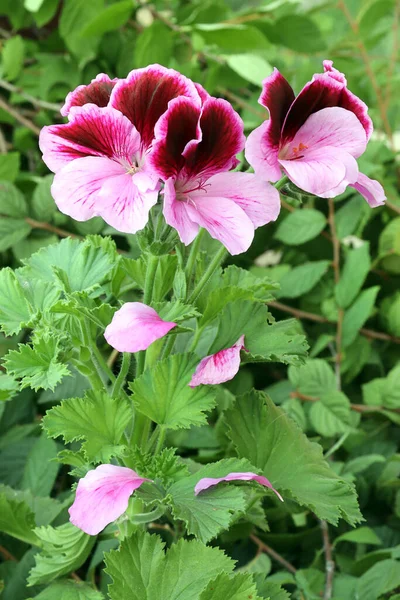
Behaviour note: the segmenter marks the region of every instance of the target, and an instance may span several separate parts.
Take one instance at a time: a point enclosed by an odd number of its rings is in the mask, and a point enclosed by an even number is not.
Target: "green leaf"
[[[389,372],[386,378],[378,378],[370,381],[362,386],[363,398],[365,404],[379,406],[384,406],[385,408],[394,409],[400,408],[400,366],[397,366]]]
[[[247,600],[251,598],[255,600],[262,600],[257,594],[257,590],[255,584],[251,575],[242,573],[237,574],[231,577],[227,573],[222,573],[210,582],[200,595],[199,600],[219,600],[223,599],[236,600]]]
[[[348,460],[344,466],[342,471],[343,475],[347,473],[356,474],[361,473],[369,468],[373,464],[386,462],[385,457],[379,454],[367,454]]]
[[[8,181],[0,181],[0,215],[16,218],[21,218],[22,216],[26,216],[28,211],[26,202],[23,194],[15,185]]]
[[[395,336],[400,336],[400,293],[398,292],[392,296],[386,297],[382,303],[380,314],[382,321],[383,321],[388,332]]]
[[[264,58],[255,54],[249,54],[245,53],[243,54],[239,54],[225,55],[224,57],[229,67],[244,79],[260,87],[262,86],[262,82],[265,77],[273,71],[272,67]]]
[[[153,302],[162,301],[168,292],[171,290],[178,265],[178,260],[177,255],[163,255],[158,258],[157,268],[154,279],[154,284],[152,296]],[[123,259],[122,266],[130,278],[137,283],[140,288],[144,290],[146,272],[149,258],[145,255],[136,260],[128,259]]]
[[[28,581],[29,586],[40,584],[46,584],[61,576],[66,575],[80,567],[86,560],[89,555],[96,540],[96,536],[89,536],[69,522],[56,528],[50,526],[37,528],[33,531],[41,541],[42,549],[40,553],[35,555],[36,565],[31,571]]]
[[[35,218],[36,218],[42,221],[48,222],[52,221],[54,215],[57,211],[57,207],[51,193],[51,187],[54,176],[52,175],[47,175],[40,180],[33,193],[32,200],[32,206]]]
[[[28,544],[38,545],[38,540],[34,532],[35,524],[34,514],[26,502],[16,499],[12,489],[3,487],[0,491],[0,531],[18,539]]]
[[[49,497],[42,497],[34,496],[30,490],[16,490],[4,485],[0,485],[0,493],[5,495],[5,497],[16,503],[25,503],[30,509],[34,515],[34,519],[37,526],[46,525],[50,524],[60,513],[65,508],[66,502],[69,506],[69,500],[63,503]]]
[[[201,315],[194,306],[186,304],[180,301],[175,301],[173,302],[153,303],[153,306],[163,320],[175,322],[176,321],[180,321],[195,317]]]
[[[217,485],[197,495],[194,494],[194,487],[199,480],[205,477],[220,478],[231,472],[247,472],[252,470],[252,466],[246,461],[235,459],[224,459],[218,462],[209,464],[200,468],[196,473],[173,484],[167,491],[174,517],[185,522],[189,534],[193,534],[204,543],[208,542],[224,530],[228,529],[233,522],[245,511],[246,506],[244,490],[229,483]]]
[[[289,245],[295,245],[302,244],[315,238],[326,226],[326,218],[320,211],[313,209],[298,209],[289,214],[279,225],[275,234],[277,239]]]
[[[63,6],[59,22],[59,32],[69,50],[80,60],[80,64],[84,65],[89,60],[95,57],[99,41],[99,37],[94,37],[89,39],[80,36],[86,24],[95,19],[104,9],[104,0],[92,0],[88,2],[85,0],[64,0]]]
[[[26,461],[21,485],[22,489],[29,489],[35,496],[45,496],[50,495],[52,489],[60,466],[54,460],[57,455],[57,446],[53,440],[49,440],[44,434],[38,439],[29,453]]]
[[[138,530],[133,536],[123,541],[119,550],[113,550],[106,554],[106,571],[111,577],[113,582],[109,587],[110,600],[180,600],[192,598],[197,598],[208,582],[222,572],[231,573],[235,563],[219,549],[208,547],[197,541],[180,540],[164,553],[163,549],[164,545],[159,536]]]
[[[200,425],[206,422],[205,412],[213,408],[215,401],[215,395],[212,390],[206,386],[200,386],[193,388],[189,387],[189,383],[199,361],[198,357],[187,355],[175,354],[162,361],[158,362],[154,369],[148,370],[129,386],[134,394],[133,399],[136,409],[147,416],[153,421],[170,429],[187,428],[193,425]]]
[[[277,297],[296,298],[305,294],[315,287],[322,277],[327,271],[330,265],[329,261],[322,260],[322,261],[309,262],[294,268],[283,276],[280,280],[280,290]]]
[[[360,527],[352,531],[347,532],[337,537],[334,542],[335,547],[339,542],[345,541],[349,542],[353,542],[357,544],[361,544],[382,545],[382,541],[371,528],[367,527]]]
[[[379,256],[383,257],[389,254],[400,254],[400,217],[397,217],[389,222],[382,232],[379,239]]]
[[[59,5],[57,0],[44,0],[44,1],[39,9],[33,16],[38,27],[41,27],[47,23],[53,18],[57,11]],[[37,0],[29,0],[34,2]]]
[[[137,38],[134,55],[134,60],[136,67],[143,67],[149,64],[156,63],[168,64],[172,55],[173,45],[173,32],[165,25],[156,19],[152,24],[143,31]]]
[[[19,389],[18,383],[10,376],[4,374],[4,373],[0,372],[0,402],[6,401],[12,398],[16,394]]]
[[[31,317],[29,306],[24,296],[23,290],[14,272],[8,268],[0,270],[0,320],[1,330],[8,335],[13,335],[19,332],[29,321]]]
[[[267,307],[262,304],[240,299],[227,305],[221,314],[217,333],[215,339],[207,354],[214,354],[222,349],[231,347],[239,339],[241,335],[245,334],[245,344],[250,343],[251,336],[258,336],[261,328],[265,331],[270,315]]]
[[[274,32],[280,43],[294,51],[308,53],[317,52],[325,49],[326,45],[320,29],[317,25],[311,18],[304,15],[297,14],[295,15],[287,15],[279,19],[275,24]]]
[[[30,599],[31,600],[104,600],[104,595],[100,592],[95,590],[87,584],[83,582],[79,582],[68,580],[56,582],[47,587],[34,598]]]
[[[377,563],[360,577],[357,583],[356,592],[359,599],[366,600],[375,600],[385,594],[397,588],[400,584],[400,575],[399,562],[388,558]]]
[[[342,329],[342,343],[344,348],[350,346],[355,340],[360,329],[368,319],[370,316],[374,307],[377,295],[380,289],[379,285],[363,291],[345,313],[344,315]]]
[[[129,18],[134,8],[134,2],[131,0],[123,0],[108,6],[99,12],[97,16],[92,19],[85,25],[80,34],[83,37],[89,37],[95,35],[101,35],[109,31],[116,30],[125,25]]]
[[[260,30],[254,27],[246,25],[205,24],[198,24],[194,26],[195,31],[201,36],[207,45],[214,45],[218,47],[220,53],[231,53],[236,55],[243,52],[246,53],[256,50],[262,50],[271,46]]]
[[[31,233],[31,226],[23,219],[19,219],[0,217],[0,252],[4,251],[26,238]]]
[[[336,391],[337,387],[336,377],[332,369],[325,360],[319,359],[309,359],[305,365],[297,368],[291,367],[288,373],[290,381],[297,390],[302,394],[312,396],[316,398],[331,391]]]
[[[273,361],[293,365],[301,365],[305,360],[307,356],[308,345],[305,336],[299,333],[298,323],[293,319],[289,319],[270,325],[266,324],[248,335],[245,340],[245,345],[250,354],[243,353],[243,362]]]
[[[2,59],[3,75],[7,80],[11,81],[16,79],[22,70],[25,50],[23,38],[19,35],[9,38],[3,43],[2,54]]]
[[[30,12],[36,12],[40,9],[44,2],[44,0],[24,0],[24,7]]]
[[[59,343],[59,339],[55,334],[45,333],[34,341],[33,346],[19,344],[19,349],[9,351],[5,358],[5,366],[9,374],[13,375],[18,379],[22,379],[21,384],[21,388],[30,387],[36,390],[40,388],[45,389],[54,389],[64,376],[69,375],[68,367],[57,360],[60,352]]]
[[[331,391],[321,395],[318,401],[314,402],[311,406],[309,416],[314,429],[320,434],[326,437],[331,437],[338,434],[342,434],[349,430],[352,422],[350,403],[347,397],[341,391]]]
[[[106,462],[113,448],[120,443],[123,432],[131,417],[131,408],[126,400],[113,398],[104,393],[88,391],[84,398],[73,398],[64,400],[59,406],[54,407],[48,411],[43,419],[43,426],[48,435],[54,438],[62,436],[65,442],[69,443],[78,440],[84,440],[82,447],[89,461]]]
[[[335,222],[337,234],[341,240],[355,232],[359,224],[366,214],[370,210],[363,197],[359,196],[356,196],[345,203],[335,214]]]
[[[271,483],[284,497],[288,494],[300,504],[306,506],[321,518],[336,525],[340,516],[353,525],[362,519],[358,506],[354,487],[336,475],[324,460],[321,447],[307,438],[293,421],[265,395],[259,392],[252,391],[238,398],[234,407],[225,413],[225,420],[229,429],[228,434],[239,456],[246,458],[264,473]]]
[[[0,154],[0,181],[5,181],[3,180],[14,182],[19,172],[20,166],[20,156],[19,152],[9,152],[5,154]]]
[[[364,282],[368,274],[371,264],[369,252],[369,243],[364,243],[361,247],[349,251],[344,267],[341,274],[339,283],[335,286],[335,295],[338,305],[343,308],[350,306],[355,299],[361,289]]]

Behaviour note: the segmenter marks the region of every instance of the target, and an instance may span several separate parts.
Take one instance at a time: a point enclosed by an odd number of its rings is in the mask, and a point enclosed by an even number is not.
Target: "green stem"
[[[125,383],[126,378],[129,371],[131,360],[131,354],[126,352],[123,355],[120,371],[112,389],[112,397],[118,397]]]
[[[155,449],[154,454],[156,455],[160,453],[164,444],[167,431],[166,431],[165,427],[160,427],[160,431],[159,435]]]
[[[102,373],[103,374],[113,383],[114,383],[116,379],[115,376],[110,368],[107,364],[100,351],[94,342],[91,348],[96,362],[97,362]]]
[[[227,251],[223,245],[215,255],[213,259],[210,263],[208,267],[190,295],[187,301],[189,305],[194,302],[198,297],[201,293],[208,282],[216,270],[222,263],[227,253]]]
[[[143,523],[148,523],[156,520],[160,517],[165,513],[165,507],[161,505],[157,507],[152,511],[147,513],[138,513],[131,517],[131,522],[136,524]]]
[[[167,341],[163,349],[160,360],[162,360],[168,357],[172,351],[176,338],[176,334],[171,334],[167,339]]]
[[[148,304],[151,302],[153,290],[155,275],[158,263],[157,257],[149,254],[149,257],[146,274],[144,291],[143,298],[143,303]],[[146,352],[142,351],[137,354],[137,360],[136,377],[139,377],[143,372],[145,368],[145,362]]]
[[[195,262],[197,257],[200,244],[205,232],[205,229],[201,228],[193,243],[192,243],[188,259],[185,270],[186,274],[187,281],[189,282],[190,278],[192,274]]]
[[[276,182],[274,186],[278,191],[282,189],[282,188],[289,180],[290,179],[286,176],[284,176],[277,182]]]

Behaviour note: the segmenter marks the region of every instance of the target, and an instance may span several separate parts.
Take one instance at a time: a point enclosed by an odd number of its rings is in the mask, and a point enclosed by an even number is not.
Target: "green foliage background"
[[[355,483],[365,522],[355,530],[341,520],[337,528],[326,525],[337,521],[340,511],[319,507],[320,521],[307,506],[308,464],[301,457],[292,473],[304,482],[303,496],[287,500],[288,510],[274,507],[267,512],[269,531],[255,508],[251,523],[237,523],[219,537],[219,543],[244,571],[233,578],[220,576],[194,599],[250,598],[256,592],[274,600],[332,598],[339,600],[400,598],[400,433],[400,212],[398,151],[400,147],[400,70],[398,61],[400,4],[399,0],[270,0],[220,0],[135,2],[131,0],[0,0],[0,267],[11,267],[0,274],[0,312],[8,311],[8,324],[0,335],[0,358],[7,354],[8,375],[0,366],[0,478],[5,486],[0,493],[0,580],[6,583],[0,598],[15,600],[29,598],[71,600],[101,600],[115,568],[115,553],[108,554],[107,573],[100,569],[104,552],[114,548],[113,539],[103,539],[93,554],[91,542],[72,539],[68,527],[59,534],[66,549],[65,561],[55,567],[59,576],[67,576],[76,569],[84,582],[56,582],[46,589],[40,571],[46,558],[34,564],[38,545],[52,553],[50,528],[32,529],[32,525],[65,524],[71,479],[67,468],[54,461],[62,445],[43,434],[39,422],[47,409],[72,396],[83,397],[87,384],[82,376],[64,379],[67,357],[59,354],[58,341],[38,340],[32,351],[34,370],[21,375],[15,360],[19,342],[27,342],[27,332],[18,325],[32,317],[28,308],[15,302],[21,282],[12,274],[34,253],[66,236],[80,238],[89,234],[113,235],[118,248],[134,259],[140,254],[135,237],[117,234],[99,219],[80,224],[59,213],[50,195],[51,176],[42,162],[36,139],[42,126],[62,121],[58,111],[68,92],[102,72],[122,78],[132,69],[156,62],[177,69],[202,84],[211,94],[228,99],[243,117],[247,133],[260,124],[267,114],[257,103],[262,81],[276,65],[298,92],[328,57],[347,76],[349,88],[369,105],[376,132],[360,161],[360,170],[383,183],[388,199],[386,207],[372,210],[352,188],[334,202],[313,198],[297,199],[292,189],[284,189],[283,209],[277,223],[258,229],[253,247],[234,262],[261,278],[268,276],[281,287],[271,286],[269,308],[278,321],[291,316],[298,317],[297,334],[306,333],[311,357],[304,366],[286,354],[287,366],[273,362],[246,366],[226,387],[225,394],[247,394],[253,386],[268,393],[311,439],[319,442],[332,469],[346,481]],[[217,458],[226,431],[218,425],[184,430],[170,436],[183,455],[205,461]],[[156,552],[162,568],[179,569],[180,553],[163,555],[143,537],[129,552],[149,557]],[[80,291],[100,282],[89,268],[73,290]],[[212,550],[181,547],[187,559],[204,551],[204,564],[213,563]],[[109,269],[107,249],[97,241],[98,272]],[[326,576],[331,553],[336,566],[332,592],[327,597]],[[247,573],[270,575],[262,590],[247,579]],[[265,471],[279,479],[285,465],[284,455]],[[225,418],[235,446],[235,414],[228,411]],[[290,562],[289,569],[269,553],[269,547]],[[239,449],[238,455],[254,462],[250,447]],[[245,408],[255,397],[248,397],[241,416],[256,428]],[[272,403],[265,408],[266,429],[275,408]],[[37,259],[30,267],[43,274],[43,264]],[[300,336],[294,354],[305,353]],[[48,433],[57,414],[53,412],[46,425]],[[74,430],[69,441],[85,438]],[[33,587],[25,587],[31,567]],[[324,490],[320,494],[346,493],[342,490]],[[358,515],[342,514],[352,524]],[[232,502],[241,502],[240,495],[232,492]],[[258,351],[265,356],[269,349],[258,345]],[[86,415],[90,424],[98,409]],[[24,346],[26,365],[32,359]],[[98,318],[107,324],[107,313]],[[277,350],[272,341],[271,359]],[[137,271],[131,276],[140,283]]]

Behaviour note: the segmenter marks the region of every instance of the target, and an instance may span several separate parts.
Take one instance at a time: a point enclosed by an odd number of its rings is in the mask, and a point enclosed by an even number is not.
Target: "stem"
[[[41,130],[31,121],[25,117],[16,109],[0,97],[0,107],[13,117],[20,123],[32,131],[35,135],[39,136]]]
[[[146,523],[151,522],[156,520],[160,517],[165,513],[165,507],[161,505],[157,507],[152,511],[147,513],[138,513],[134,515],[130,520],[134,523]]]
[[[333,249],[333,263],[335,282],[336,285],[340,282],[340,243],[337,235],[335,223],[335,215],[334,200],[330,197],[328,201],[329,211],[328,220],[332,239]],[[343,309],[339,307],[338,312],[338,316],[336,332],[336,345],[335,368],[338,389],[341,390],[341,365],[342,351],[341,347],[342,341],[342,329],[344,313]]]
[[[105,376],[114,384],[116,380],[115,376],[105,360],[102,355],[95,343],[92,345],[92,349],[94,357],[98,364],[101,374]]]
[[[330,600],[332,596],[333,588],[333,581],[335,568],[335,564],[333,560],[332,553],[332,546],[330,542],[329,531],[326,521],[320,520],[320,526],[322,531],[323,543],[324,544],[325,562],[326,566],[325,567],[326,577],[324,595],[324,600]]]
[[[348,431],[343,434],[329,450],[324,454],[324,458],[326,459],[328,458],[338,450],[342,445],[350,434],[350,431]]]
[[[202,238],[204,236],[205,230],[201,228],[193,243],[192,243],[188,259],[185,270],[186,274],[187,281],[189,281],[192,273]]]
[[[20,88],[0,78],[0,87],[1,87],[11,92],[16,93],[28,101],[34,106],[38,108],[42,108],[54,111],[54,112],[59,113],[61,108],[61,105],[50,103],[36,98],[26,93]]]
[[[277,182],[276,182],[274,186],[278,191],[282,189],[282,188],[289,180],[290,179],[286,176],[284,176]],[[293,207],[290,208],[293,210],[295,210],[291,208]]]
[[[143,303],[148,305],[151,301],[152,297],[154,282],[155,275],[158,264],[157,257],[150,254],[146,273],[145,284],[143,298]],[[139,377],[143,372],[145,368],[145,363],[146,351],[142,351],[137,354],[137,360],[136,377]]]
[[[291,573],[296,575],[296,568],[278,553],[252,533],[250,538],[257,546],[260,550],[266,553],[279,563]]]
[[[198,297],[216,270],[221,264],[225,258],[227,252],[224,246],[221,247],[214,257],[210,264],[190,295],[187,301],[190,304],[194,302]]]
[[[120,371],[116,380],[115,381],[112,391],[112,397],[118,397],[125,383],[126,378],[129,371],[131,360],[131,354],[124,351]]]
[[[161,426],[159,435],[155,449],[154,454],[158,454],[161,452],[163,445],[165,441],[166,434],[167,432],[165,428]]]

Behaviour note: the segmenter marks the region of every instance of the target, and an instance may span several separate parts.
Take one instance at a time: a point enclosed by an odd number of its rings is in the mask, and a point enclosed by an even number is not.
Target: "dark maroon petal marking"
[[[81,85],[67,95],[65,103],[60,112],[63,116],[67,116],[72,106],[83,106],[84,104],[91,103],[95,104],[100,107],[104,107],[108,104],[112,90],[118,80],[116,79],[111,80],[106,74],[101,73],[87,85]]]
[[[201,101],[194,85],[190,80],[174,70],[165,68],[159,65],[152,65],[144,69],[138,69],[131,72],[126,79],[118,82],[111,95],[110,104],[129,118],[141,135],[143,149],[149,148],[153,140],[154,134],[154,128],[158,120],[167,109],[170,101],[179,96],[188,96],[200,105]]]
[[[162,116],[157,123],[155,129],[155,141],[148,159],[150,163],[160,177],[165,180],[176,175],[181,171],[185,164],[185,160],[183,153],[188,143],[201,138],[201,133],[199,127],[200,107],[189,98],[182,96],[171,101],[168,109]]]
[[[280,141],[281,130],[286,116],[295,98],[293,90],[287,81],[275,67],[272,74],[263,81],[263,89],[258,102],[264,107],[268,109],[270,116],[270,125],[268,129],[268,144],[271,146],[278,146]]]
[[[204,103],[209,97],[210,99],[210,94],[206,91],[202,85],[196,82],[194,82],[194,84],[199,95],[201,99],[202,103]]]

